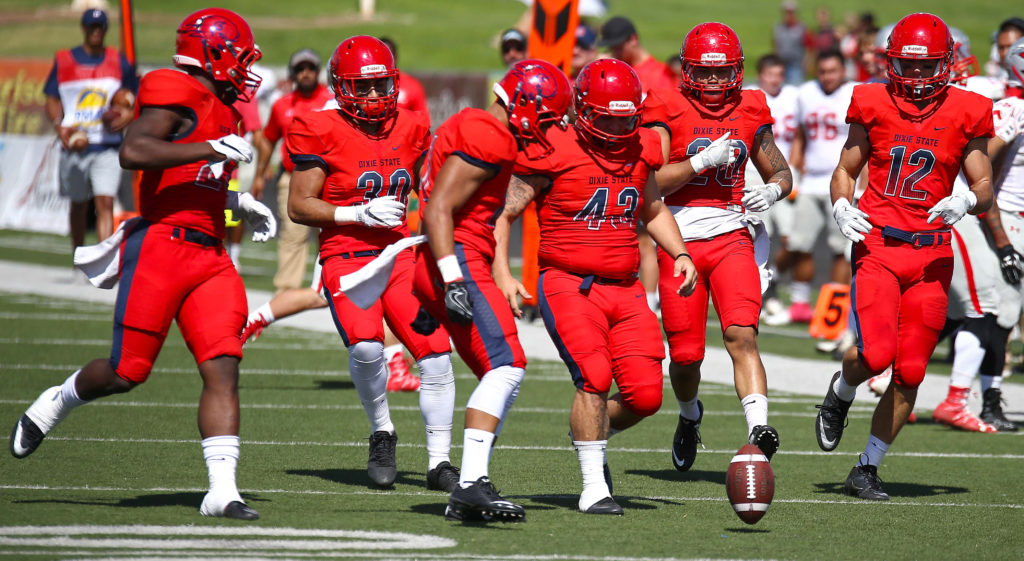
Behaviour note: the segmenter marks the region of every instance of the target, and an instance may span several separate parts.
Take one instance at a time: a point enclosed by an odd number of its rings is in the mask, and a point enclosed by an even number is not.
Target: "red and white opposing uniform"
[[[241,342],[237,336],[246,321],[247,305],[243,283],[220,241],[224,236],[224,213],[228,181],[235,164],[229,161],[218,167],[202,161],[165,169],[143,171],[139,194],[141,222],[127,234],[121,249],[121,273],[114,320],[114,341],[110,363],[119,376],[134,382],[145,381],[166,337],[172,319],[176,319],[185,341],[198,363],[223,355],[242,357]],[[194,116],[194,126],[172,142],[180,143],[202,142],[239,132],[239,115],[190,75],[172,70],[156,70],[143,77],[137,99],[136,113],[147,107],[179,107],[189,109]]]
[[[677,90],[651,91],[645,102],[643,121],[646,126],[665,126],[671,133],[669,163],[682,161],[692,156],[726,132],[731,132],[730,141],[737,141],[738,152],[735,164],[708,169],[665,199],[675,216],[698,273],[695,293],[685,298],[677,294],[678,280],[673,277],[674,258],[659,249],[660,291],[663,323],[668,337],[672,362],[690,364],[703,359],[709,295],[713,301],[723,330],[732,325],[757,327],[761,304],[761,274],[754,257],[754,244],[748,229],[741,201],[744,187],[744,170],[758,130],[775,124],[762,91],[738,90],[735,98],[713,113]]]
[[[415,292],[425,308],[447,328],[460,355],[478,377],[500,366],[526,367],[526,359],[519,341],[513,314],[506,300],[494,282],[491,272],[495,245],[493,230],[494,219],[502,210],[509,181],[518,152],[516,140],[506,125],[484,110],[468,108],[454,115],[438,128],[432,140],[423,172],[421,187],[421,222],[438,171],[449,158],[457,157],[474,166],[493,171],[495,175],[480,186],[454,215],[455,253],[473,303],[473,324],[463,325],[449,321],[444,303],[444,286],[433,255],[427,243],[418,246]]]
[[[845,120],[853,89],[856,84],[847,81],[831,93],[825,93],[817,79],[805,83],[798,89],[796,115],[797,125],[803,128],[805,136],[803,160],[804,167],[794,204],[794,215],[798,217],[800,228],[794,228],[788,240],[788,248],[793,251],[811,253],[820,242],[823,232],[827,234],[828,247],[833,255],[846,254],[849,245],[832,216],[830,186],[832,176],[849,133],[849,126]]]
[[[663,165],[659,134],[644,128],[623,150],[612,153],[591,146],[575,129],[564,131],[552,128],[546,136],[555,149],[548,157],[536,160],[519,159],[514,172],[522,176],[541,175],[551,179],[551,187],[536,196],[540,229],[539,259],[541,271],[538,287],[540,308],[546,327],[578,388],[593,393],[608,393],[613,379],[623,395],[623,404],[637,415],[646,416],[657,411],[661,403],[663,346],[657,319],[647,305],[644,290],[637,277],[639,262],[636,215],[643,202],[644,188],[651,173]]]
[[[950,231],[943,224],[928,224],[929,209],[950,194],[967,144],[973,139],[993,136],[990,99],[949,86],[923,111],[902,98],[892,96],[885,84],[866,84],[855,87],[846,122],[865,126],[871,146],[868,164],[869,183],[858,205],[873,226],[864,241],[853,246],[853,314],[861,357],[870,370],[878,372],[893,364],[893,379],[905,387],[916,388],[924,378],[925,368],[946,319],[948,292],[953,269]],[[898,236],[926,232],[915,245],[883,233],[890,232]]]
[[[381,123],[378,134],[368,134],[349,121],[339,110],[309,112],[295,119],[287,133],[286,147],[293,164],[313,163],[321,167],[327,175],[319,198],[336,206],[359,206],[377,197],[393,196],[404,203],[415,186],[416,165],[427,146],[429,131],[424,116],[399,109],[395,116]],[[427,337],[415,333],[410,326],[420,306],[412,294],[414,259],[412,250],[400,254],[380,300],[365,310],[351,302],[339,289],[339,277],[362,268],[387,246],[409,235],[409,228],[404,222],[393,228],[378,228],[357,224],[322,226],[319,238],[324,296],[328,299],[336,326],[347,347],[366,340],[384,341],[382,318],[386,320],[398,338],[417,359],[450,351],[445,330],[439,330]]]

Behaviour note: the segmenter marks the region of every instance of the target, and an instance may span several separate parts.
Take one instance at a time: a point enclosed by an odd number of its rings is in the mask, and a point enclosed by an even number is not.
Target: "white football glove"
[[[238,162],[251,162],[253,158],[253,150],[250,144],[240,136],[232,134],[213,140],[207,141],[215,151],[225,156],[226,159]]]
[[[762,185],[748,185],[744,186],[743,190],[745,194],[742,199],[742,204],[749,210],[755,212],[763,212],[768,210],[778,199],[781,195],[781,186],[776,183],[770,183]]]
[[[941,217],[943,221],[946,225],[953,225],[963,217],[977,202],[977,197],[973,192],[967,191],[955,193],[942,199],[928,211],[930,213],[927,222],[931,223],[937,218]]]
[[[690,158],[690,162],[695,173],[699,174],[708,169],[711,168],[734,163],[736,159],[736,151],[733,146],[732,142],[728,140],[731,133],[726,133],[715,140],[707,147]]]
[[[844,197],[840,197],[833,205],[833,215],[843,235],[852,242],[859,242],[865,239],[864,235],[870,231],[872,226],[868,221],[868,215],[862,211],[852,206],[850,202]]]
[[[1001,103],[997,103],[993,113],[997,117],[994,121],[995,127],[995,136],[999,138],[1008,144],[1013,142],[1024,130],[1024,109],[1019,106],[1015,105],[1011,107]]]
[[[396,196],[386,196],[372,199],[366,204],[353,206],[337,207],[335,211],[335,222],[339,224],[359,223],[369,227],[382,228],[392,228],[400,225],[406,212],[405,204],[397,200]]]
[[[227,204],[226,208],[240,215],[252,232],[252,241],[262,243],[276,236],[277,230],[277,223],[270,209],[258,201],[250,193],[240,193],[233,191],[229,191]]]

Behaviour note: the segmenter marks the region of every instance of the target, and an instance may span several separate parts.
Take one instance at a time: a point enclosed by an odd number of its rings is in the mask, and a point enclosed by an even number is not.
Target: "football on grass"
[[[754,524],[764,516],[773,498],[775,483],[771,466],[762,451],[756,445],[748,444],[740,448],[729,464],[726,482],[728,498],[737,516],[747,524]]]

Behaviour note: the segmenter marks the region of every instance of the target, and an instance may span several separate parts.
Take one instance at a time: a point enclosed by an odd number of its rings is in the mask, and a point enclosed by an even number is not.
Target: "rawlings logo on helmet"
[[[727,56],[723,53],[712,52],[710,53],[702,53],[700,59],[701,63],[721,63],[727,61]]]
[[[901,50],[901,54],[906,55],[928,55],[928,47],[921,45],[904,45]]]
[[[359,71],[363,74],[375,74],[380,73],[387,72],[387,67],[382,64],[372,64],[370,65],[362,66]]]
[[[636,110],[636,105],[631,101],[610,101],[608,104],[608,109],[612,112],[632,112]]]

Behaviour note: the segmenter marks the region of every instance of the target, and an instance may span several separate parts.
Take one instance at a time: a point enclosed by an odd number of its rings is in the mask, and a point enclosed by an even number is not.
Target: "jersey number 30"
[[[386,196],[395,196],[399,202],[406,202],[413,183],[411,174],[405,168],[398,168],[392,172],[388,179]],[[378,171],[366,171],[357,179],[357,187],[365,190],[363,200],[367,201],[381,196],[384,185],[384,178]]]

